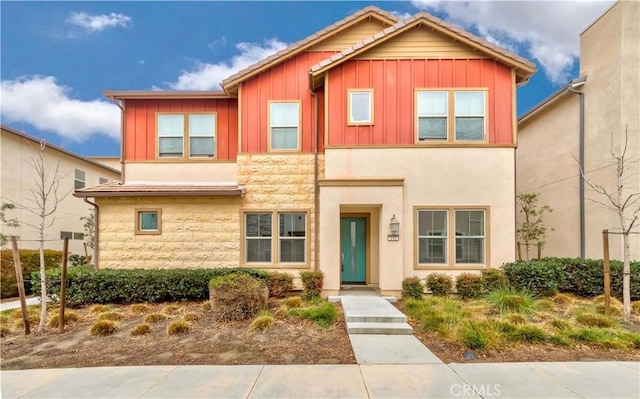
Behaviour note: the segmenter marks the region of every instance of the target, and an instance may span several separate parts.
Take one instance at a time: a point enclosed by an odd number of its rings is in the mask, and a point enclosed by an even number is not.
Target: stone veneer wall
[[[313,267],[314,236],[314,163],[312,154],[271,155],[267,154],[238,155],[238,184],[247,188],[245,198],[207,197],[153,197],[97,198],[100,209],[99,268],[192,268],[237,267],[241,261],[241,219],[243,210],[280,211],[295,210],[308,211],[309,219],[308,223],[309,267]],[[135,235],[135,210],[139,208],[162,208],[162,235]],[[320,178],[324,177],[324,159],[320,154],[319,165]]]

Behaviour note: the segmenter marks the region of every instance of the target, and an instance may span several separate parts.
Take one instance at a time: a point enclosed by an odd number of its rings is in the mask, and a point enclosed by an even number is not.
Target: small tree
[[[89,208],[89,216],[84,216],[80,217],[80,220],[83,221],[84,234],[84,238],[87,245],[88,246],[93,249],[95,245],[94,241],[95,233],[95,208]]]
[[[534,243],[538,243],[543,246],[547,231],[547,227],[544,225],[543,218],[544,214],[553,212],[552,208],[548,206],[538,206],[538,193],[523,193],[517,196],[518,203],[520,208],[519,213],[524,214],[525,219],[518,229],[517,232],[520,238],[525,245],[527,260],[529,260],[529,246]]]
[[[15,204],[11,203],[3,203],[0,206],[0,222],[8,227],[12,228],[16,228],[20,226],[18,219],[14,218],[8,218],[5,212],[15,209]],[[0,231],[0,248],[4,248],[8,242],[10,236],[3,234]]]
[[[628,141],[628,128],[626,128],[623,146],[620,152],[616,153],[614,146],[614,140],[613,131],[611,135],[611,146],[610,154],[616,167],[615,189],[596,184],[586,178],[583,170],[581,173],[585,183],[603,199],[602,201],[592,199],[588,199],[615,213],[618,217],[620,231],[623,236],[623,316],[625,321],[629,320],[631,309],[630,284],[630,235],[633,229],[638,223],[640,216],[640,189],[637,185],[637,174],[628,174],[630,165],[640,163],[640,158],[637,153],[630,158],[627,157]],[[628,180],[635,176],[636,185]]]

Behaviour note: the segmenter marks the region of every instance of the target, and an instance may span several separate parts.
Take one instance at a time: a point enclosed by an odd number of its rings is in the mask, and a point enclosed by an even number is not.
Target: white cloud
[[[240,53],[233,57],[230,62],[222,62],[210,64],[197,61],[192,69],[188,71],[183,71],[176,82],[166,83],[170,88],[176,90],[208,90],[219,89],[221,81],[239,71],[285,48],[288,45],[276,39],[268,39],[264,44],[241,42],[235,46]]]
[[[569,79],[568,74],[579,54],[579,34],[614,3],[610,0],[602,1],[560,1],[556,2],[524,1],[452,1],[413,0],[414,6],[429,11],[439,11],[445,13],[448,20],[467,29],[475,27],[483,37],[493,43],[497,43],[509,48],[524,46],[532,57],[539,63],[546,76],[555,83],[564,83]]]
[[[69,88],[59,85],[53,76],[31,76],[18,78],[14,80],[2,80],[0,88],[0,96],[2,100],[0,111],[3,121],[12,122],[26,122],[41,130],[47,130],[55,132],[61,136],[76,141],[81,142],[94,134],[104,134],[119,141],[120,133],[120,112],[117,106],[109,102],[100,100],[84,101],[71,98]]]
[[[406,19],[412,16],[412,14],[405,12],[391,11],[391,15],[392,14],[401,19]]]
[[[94,15],[90,15],[84,12],[74,12],[67,18],[67,22],[80,27],[90,32],[100,31],[109,28],[121,27],[125,28],[131,25],[132,19],[127,15],[111,12],[110,14]]]

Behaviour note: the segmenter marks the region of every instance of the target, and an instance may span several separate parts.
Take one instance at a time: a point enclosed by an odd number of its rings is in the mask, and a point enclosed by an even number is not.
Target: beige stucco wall
[[[379,207],[379,246],[380,290],[391,292],[400,290],[402,278],[414,275],[424,277],[436,269],[415,269],[414,264],[414,206],[488,206],[489,212],[487,239],[489,240],[487,267],[496,267],[515,258],[514,150],[509,148],[380,148],[376,149],[326,149],[326,179],[404,179],[403,186],[355,187],[321,187],[320,206],[321,222],[321,268],[328,275],[326,289],[335,290],[339,285],[339,263],[340,251],[339,216],[342,205],[367,205]],[[401,224],[400,242],[387,241],[389,221],[394,214]],[[447,271],[456,274],[466,269],[458,268]]]
[[[119,180],[119,174],[108,169],[69,155],[48,146],[43,153],[47,172],[52,176],[59,161],[60,184],[58,194],[60,198],[65,197],[59,203],[51,226],[46,229],[46,239],[45,248],[62,250],[63,243],[60,239],[60,231],[84,233],[83,223],[79,217],[88,216],[91,206],[81,199],[73,197],[75,168],[85,171],[85,180],[86,186],[98,185],[101,177],[110,180]],[[3,129],[0,141],[0,182],[1,202],[34,208],[30,190],[36,186],[35,180],[37,175],[30,162],[38,158],[39,144]],[[38,229],[29,225],[37,225],[39,218],[23,208],[10,211],[6,215],[11,218],[18,218],[20,223],[19,228],[12,228],[2,225],[2,233],[8,235],[17,235],[23,240],[19,244],[20,248],[33,249],[38,248],[39,243],[34,241],[38,239]],[[73,239],[69,241],[69,253],[84,254],[83,240]]]
[[[615,152],[619,152],[625,140],[625,129],[628,129],[627,157],[636,161],[627,164],[625,187],[626,193],[640,192],[640,163],[636,162],[640,154],[640,101],[638,95],[640,91],[640,23],[640,2],[622,1],[616,4],[581,35],[580,74],[588,78],[582,88],[585,101],[585,172],[591,183],[604,186],[609,192],[615,192],[616,170],[610,153],[612,141]],[[552,206],[555,212],[546,219],[548,227],[555,228],[548,235],[547,244],[543,254],[550,256],[580,256],[579,203],[577,163],[572,156],[578,157],[579,117],[578,95],[564,94],[560,100],[549,104],[519,124],[519,146],[517,152],[517,192],[539,192],[542,203]],[[590,258],[602,258],[602,230],[621,231],[617,215],[594,201],[606,202],[605,198],[599,195],[587,186],[585,193],[585,257]],[[612,234],[610,244],[611,258],[622,259],[622,241],[620,236]],[[640,235],[631,235],[631,259],[640,259]]]
[[[124,164],[124,178],[126,184],[131,184],[137,182],[153,182],[174,183],[197,182],[236,182],[238,177],[238,164],[231,162],[137,162],[128,162]]]
[[[108,157],[88,157],[90,160],[95,161],[117,170],[121,170],[121,164],[120,157],[116,157],[110,156]]]

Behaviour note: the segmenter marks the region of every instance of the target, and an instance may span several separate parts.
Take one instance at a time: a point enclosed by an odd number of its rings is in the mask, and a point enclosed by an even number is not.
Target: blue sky
[[[537,64],[538,72],[527,85],[518,90],[518,114],[522,114],[579,72],[579,33],[612,5],[613,1],[541,1],[510,2],[417,0],[402,2],[324,2],[320,1],[288,2],[0,2],[1,21],[0,104],[2,123],[83,155],[94,156],[119,154],[120,115],[117,107],[101,96],[104,89],[119,90],[183,89],[192,90],[218,89],[221,80],[246,66],[335,22],[370,4],[404,17],[423,10],[449,21],[527,58]]]

